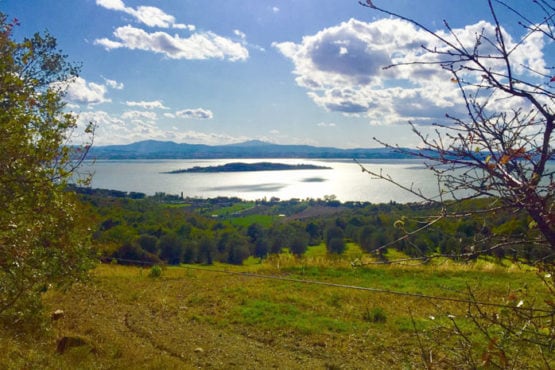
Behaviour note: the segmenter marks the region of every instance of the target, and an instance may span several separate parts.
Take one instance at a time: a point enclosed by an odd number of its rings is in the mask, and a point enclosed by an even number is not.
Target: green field
[[[91,213],[94,251],[104,262],[91,271],[90,282],[77,284],[65,292],[43,287],[44,317],[13,315],[11,321],[4,320],[0,340],[0,369],[178,369],[470,369],[481,368],[542,369],[555,367],[554,277],[532,265],[534,260],[550,258],[545,250],[523,245],[462,258],[461,253],[487,232],[497,232],[501,238],[525,230],[527,216],[499,214],[489,219],[470,218],[437,224],[409,240],[401,237],[419,224],[416,220],[436,210],[413,205],[379,204],[343,204],[309,200],[243,202],[237,199],[185,199],[161,194],[143,199],[94,193],[82,196]],[[397,238],[400,242],[381,248]]]
[[[430,357],[434,368],[453,368],[457,360],[456,347],[464,344],[460,336],[454,335],[454,325],[466,333],[472,344],[468,355],[478,362],[488,354],[490,343],[477,332],[468,313],[477,311],[467,302],[469,289],[476,300],[512,306],[522,299],[527,307],[531,298],[540,302],[545,290],[532,269],[507,268],[482,261],[471,264],[440,263],[427,266],[392,266],[350,267],[345,259],[325,259],[314,247],[306,258],[300,260],[286,254],[275,256],[263,263],[238,266],[217,264],[213,266],[184,265],[164,268],[161,277],[149,277],[150,269],[109,264],[96,267],[90,284],[75,286],[67,292],[50,291],[43,296],[48,312],[64,310],[64,316],[44,328],[27,335],[14,333],[22,322],[6,331],[0,340],[0,349],[4,355],[0,361],[3,368],[48,368],[52,369],[97,368],[126,369],[195,368],[244,369],[276,368],[349,369],[424,368],[423,353]],[[518,368],[543,368],[534,346],[513,348],[507,345],[507,354]],[[79,345],[56,351],[58,340],[64,337],[76,339]],[[489,315],[501,314],[511,308],[478,306]],[[553,366],[555,359],[550,352],[546,358]]]

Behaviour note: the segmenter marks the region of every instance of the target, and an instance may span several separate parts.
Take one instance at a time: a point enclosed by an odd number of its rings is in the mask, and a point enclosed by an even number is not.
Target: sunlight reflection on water
[[[180,195],[182,192],[185,197],[211,198],[220,196],[237,197],[247,200],[278,198],[283,200],[295,198],[302,199],[310,198],[317,199],[334,194],[339,201],[366,201],[376,203],[394,201],[403,203],[418,200],[415,196],[383,180],[376,179],[363,172],[357,164],[350,160],[279,159],[265,160],[273,162],[291,164],[311,164],[331,167],[331,169],[217,173],[187,173],[169,174],[164,172],[198,166],[215,166],[237,161],[249,163],[260,162],[260,159],[219,159],[215,160],[105,160],[87,164],[94,173],[91,187],[128,191],[141,192],[151,195],[160,192]],[[427,195],[437,194],[439,188],[435,176],[417,160],[378,160],[374,161],[360,161],[369,169],[389,175],[397,181],[414,189],[419,189]]]

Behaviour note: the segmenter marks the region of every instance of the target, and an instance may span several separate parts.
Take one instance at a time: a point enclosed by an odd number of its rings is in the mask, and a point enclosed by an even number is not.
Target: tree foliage
[[[78,68],[66,61],[66,56],[57,50],[56,40],[48,34],[37,34],[20,42],[14,41],[12,32],[18,21],[9,22],[6,15],[0,13],[0,205],[0,305],[0,315],[21,314],[40,306],[40,293],[50,285],[61,286],[84,277],[86,270],[90,267],[88,233],[84,215],[74,194],[66,191],[66,185],[86,152],[86,148],[80,148],[76,158],[68,142],[77,125],[75,115],[64,112],[63,89],[71,79],[77,76]]]
[[[410,153],[425,160],[429,169],[435,174],[442,189],[440,194],[425,194],[409,185],[397,184],[420,197],[423,201],[442,205],[442,212],[430,224],[449,217],[458,218],[466,214],[451,211],[452,202],[477,197],[487,197],[493,201],[475,213],[493,213],[503,209],[526,212],[530,218],[527,226],[538,231],[534,237],[521,240],[529,245],[541,245],[555,253],[554,170],[548,165],[554,154],[553,144],[554,114],[553,65],[527,65],[526,60],[515,56],[525,54],[527,45],[533,40],[545,47],[553,45],[555,26],[555,3],[550,0],[532,0],[515,3],[504,1],[487,0],[492,27],[485,26],[471,38],[464,38],[445,21],[443,31],[434,32],[414,20],[387,10],[370,1],[360,4],[371,9],[409,22],[427,32],[433,41],[434,46],[422,45],[420,59],[386,67],[436,68],[446,71],[454,85],[458,87],[466,115],[446,114],[446,121],[435,123],[435,132],[431,133],[411,122],[412,129],[422,143],[419,151]],[[490,233],[475,241],[474,253],[481,253],[488,249],[517,244],[516,236]],[[501,7],[515,18],[523,31],[519,39],[513,39],[508,33],[506,25],[499,16]],[[363,167],[365,171],[379,178],[395,183],[394,179],[380,172],[371,171]],[[386,146],[403,149],[376,139]]]
[[[434,41],[429,45],[422,45],[420,58],[387,67],[434,68],[446,71],[454,85],[458,88],[466,114],[446,114],[446,122],[435,124],[435,132],[431,133],[411,122],[412,129],[422,143],[419,151],[407,151],[422,159],[437,178],[442,189],[438,195],[424,194],[410,185],[400,184],[388,175],[362,168],[372,175],[395,184],[418,196],[424,201],[441,207],[439,214],[415,224],[406,219],[397,220],[396,225],[403,233],[396,241],[424,254],[422,234],[440,225],[444,226],[446,220],[456,218],[452,233],[454,238],[438,248],[457,251],[459,256],[476,256],[490,252],[500,259],[506,256],[507,247],[514,251],[520,246],[526,260],[531,261],[533,255],[542,256],[537,262],[549,298],[541,303],[526,293],[526,285],[516,293],[510,293],[502,309],[469,304],[465,319],[471,319],[471,325],[464,328],[454,315],[446,315],[450,321],[434,330],[421,331],[415,327],[425,368],[436,367],[431,358],[437,347],[450,348],[443,362],[447,368],[526,368],[531,356],[541,359],[545,368],[552,368],[554,335],[553,314],[553,257],[555,250],[555,199],[554,170],[549,163],[554,154],[553,143],[555,119],[554,66],[543,63],[533,63],[526,57],[527,49],[532,42],[544,47],[553,45],[555,26],[555,2],[551,0],[534,0],[515,2],[499,0],[486,0],[491,23],[484,22],[474,37],[466,38],[444,21],[444,31],[433,32],[417,21],[381,8],[376,1],[369,0],[361,5],[408,22],[425,31]],[[514,40],[508,32],[509,27],[500,17],[500,9],[514,17],[522,32],[520,38]],[[465,209],[463,200],[483,198],[482,207]],[[468,296],[470,303],[477,300],[470,287]],[[477,344],[475,337],[486,343],[486,349]],[[490,220],[506,218],[503,222],[493,225]],[[430,341],[424,345],[423,337]]]

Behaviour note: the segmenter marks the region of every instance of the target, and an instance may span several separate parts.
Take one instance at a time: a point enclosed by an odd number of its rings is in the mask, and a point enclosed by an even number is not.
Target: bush
[[[152,266],[149,273],[149,277],[153,278],[157,278],[161,276],[162,272],[162,268],[158,265],[153,265],[155,266]]]

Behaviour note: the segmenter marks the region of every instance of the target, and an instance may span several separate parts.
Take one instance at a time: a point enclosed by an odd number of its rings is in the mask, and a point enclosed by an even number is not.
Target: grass
[[[234,225],[239,226],[247,227],[252,224],[257,223],[264,227],[269,227],[275,222],[276,216],[268,215],[249,215],[247,216],[233,217],[229,219],[229,222]]]
[[[94,270],[91,284],[73,286],[68,292],[48,291],[44,297],[46,312],[62,309],[65,317],[51,323],[50,328],[27,335],[6,329],[0,337],[0,368],[88,369],[105,368],[117,369],[202,368],[240,369],[247,368],[376,368],[417,368],[422,365],[418,340],[438,332],[441,339],[430,342],[437,358],[448,355],[450,349],[437,347],[442,342],[451,343],[457,339],[438,330],[450,324],[449,312],[464,330],[472,330],[471,321],[466,316],[468,304],[402,295],[412,293],[441,297],[465,297],[469,287],[477,298],[493,302],[506,302],[508,293],[526,285],[531,296],[541,302],[541,285],[533,271],[516,271],[510,267],[484,268],[484,262],[467,265],[392,266],[388,265],[352,269],[347,261],[323,259],[322,246],[311,247],[303,260],[289,256],[276,256],[270,261],[239,266],[226,265],[165,267],[157,278],[151,278],[149,269],[116,265],[100,265]],[[373,288],[383,291],[368,291],[250,276],[246,272],[260,275]],[[56,341],[63,336],[81,338],[85,344],[68,350],[62,354],[56,353]],[[479,338],[475,338],[477,357],[488,344]],[[415,337],[414,327],[423,332],[420,338]],[[350,245],[347,252],[360,253]],[[524,357],[532,364],[539,359]]]

